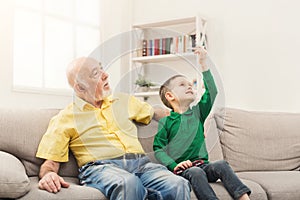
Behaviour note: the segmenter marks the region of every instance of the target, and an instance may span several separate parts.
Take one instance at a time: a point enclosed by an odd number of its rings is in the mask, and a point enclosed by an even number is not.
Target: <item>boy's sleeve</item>
[[[165,127],[166,117],[160,120],[158,126],[158,131],[154,138],[153,149],[154,150],[156,159],[162,164],[166,166],[172,172],[177,165],[177,164],[167,153],[168,138],[167,135],[168,135],[167,131]]]
[[[209,114],[211,110],[216,97],[218,92],[217,89],[217,88],[210,70],[206,70],[208,71],[203,72],[203,79],[205,87],[205,92],[202,96],[201,99],[198,104],[200,110],[201,120],[203,124],[205,120]]]

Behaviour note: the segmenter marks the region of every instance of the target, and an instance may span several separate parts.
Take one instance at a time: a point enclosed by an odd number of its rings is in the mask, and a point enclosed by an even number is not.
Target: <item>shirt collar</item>
[[[93,110],[97,108],[95,107],[91,104],[82,99],[76,95],[73,96],[73,101],[76,106],[81,110],[83,111],[86,110]],[[105,108],[109,106],[115,99],[116,101],[116,98],[113,98],[111,94],[110,96],[106,97],[104,100],[101,108]]]
[[[175,119],[182,116],[183,115],[188,116],[186,115],[191,115],[192,114],[192,110],[189,108],[187,111],[181,114],[173,111],[174,110],[171,110],[170,115],[169,117],[173,119]]]

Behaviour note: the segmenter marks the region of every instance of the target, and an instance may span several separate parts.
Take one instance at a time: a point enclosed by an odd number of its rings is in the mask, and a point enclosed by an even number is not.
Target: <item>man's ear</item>
[[[85,91],[85,87],[82,85],[78,83],[76,83],[74,89],[75,87],[75,91],[81,93],[83,93]]]

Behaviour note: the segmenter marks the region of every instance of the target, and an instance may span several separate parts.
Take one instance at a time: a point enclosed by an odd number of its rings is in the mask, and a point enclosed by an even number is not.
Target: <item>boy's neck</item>
[[[179,104],[177,105],[173,105],[173,109],[175,113],[176,112],[181,114],[185,112],[189,109],[190,104]]]

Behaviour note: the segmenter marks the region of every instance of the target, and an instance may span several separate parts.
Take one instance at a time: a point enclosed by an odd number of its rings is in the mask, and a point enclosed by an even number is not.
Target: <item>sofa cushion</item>
[[[107,198],[98,190],[94,188],[78,185],[78,179],[76,178],[70,178],[64,177],[64,180],[71,184],[69,188],[63,188],[57,193],[56,194],[47,192],[48,191],[38,189],[38,177],[30,177],[30,179],[31,185],[30,183],[31,190],[24,196],[18,199],[21,200],[35,200],[44,199],[42,200],[48,199],[59,200],[57,199],[66,200],[107,200]]]
[[[259,184],[254,181],[242,179],[241,180],[251,191],[250,199],[264,200],[268,200],[266,192],[263,189]],[[215,192],[219,200],[232,200],[232,198],[229,194],[220,180],[215,183],[210,183],[210,184],[212,188]]]
[[[239,172],[238,175],[241,178],[255,181],[256,182],[261,185],[261,186],[266,192],[268,196],[268,199],[273,200],[292,200],[299,199],[300,195],[299,184],[300,186],[300,172],[298,171],[278,171],[274,172],[260,171],[258,172]]]
[[[224,160],[222,150],[219,137],[220,133],[220,132],[217,128],[216,123],[215,119],[214,121],[213,113],[211,113],[206,120],[204,126],[205,133],[206,139],[206,146],[209,156],[209,161]]]
[[[0,151],[0,158],[1,162],[0,167],[0,198],[17,198],[25,194],[29,191],[30,187],[30,183],[29,179],[26,174],[24,167],[20,161],[15,157],[12,155],[5,152]]]
[[[280,170],[295,170],[299,169],[300,163],[300,128],[299,124],[300,120],[300,114],[269,112],[252,112],[235,109],[228,108],[224,109],[219,109],[215,114],[215,118],[218,128],[221,132],[220,139],[223,151],[224,159],[228,161],[235,171]]]
[[[12,109],[0,108],[0,150],[10,153],[20,159],[24,165],[28,176],[37,176],[39,172],[40,165],[42,164],[43,160],[35,157],[36,152],[41,138],[46,131],[50,120],[60,110],[54,109]],[[77,165],[71,154],[70,157],[70,162],[62,164],[62,167],[59,173],[68,176],[77,176],[78,172]]]

